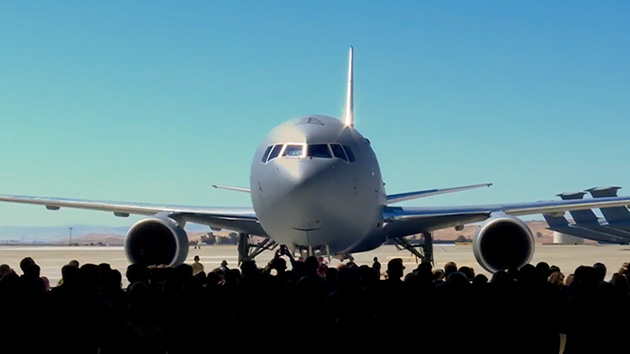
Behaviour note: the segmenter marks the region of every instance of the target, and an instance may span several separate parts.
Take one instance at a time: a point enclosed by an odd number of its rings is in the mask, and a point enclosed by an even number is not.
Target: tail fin
[[[619,207],[601,208],[600,209],[602,213],[609,224],[619,223],[621,222],[626,223],[630,222],[630,212],[627,207],[623,206]],[[611,197],[617,197],[617,190],[621,189],[621,187],[601,187],[599,188],[592,188],[587,190],[594,198]]]
[[[344,124],[350,127],[354,127],[353,104],[353,47],[351,46],[349,50],[349,64],[348,73],[347,90],[346,105],[346,109],[344,119]]]
[[[578,225],[583,224],[599,224],[597,217],[591,209],[585,209],[583,210],[575,210],[569,211],[574,220]],[[564,192],[566,193],[557,194],[564,200],[573,200],[582,199],[586,192],[576,192],[572,193]]]

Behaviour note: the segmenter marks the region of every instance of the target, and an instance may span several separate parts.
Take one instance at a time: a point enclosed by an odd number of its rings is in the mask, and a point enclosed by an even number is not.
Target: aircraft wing
[[[538,214],[556,214],[568,211],[596,208],[617,207],[630,205],[630,197],[608,197],[601,198],[570,200],[557,200],[522,203],[501,204],[472,206],[440,207],[396,207],[386,206],[383,211],[383,218],[386,223],[385,231],[390,239],[418,233],[483,221],[488,218],[494,213],[503,213],[513,216],[520,216]]]
[[[57,210],[61,208],[68,208],[83,209],[113,212],[115,216],[125,217],[131,214],[140,215],[152,215],[163,213],[181,220],[242,232],[260,236],[267,236],[258,221],[253,208],[223,208],[165,205],[161,205],[142,203],[118,202],[59,198],[24,196],[0,195],[0,201],[5,202],[42,205],[51,210]]]

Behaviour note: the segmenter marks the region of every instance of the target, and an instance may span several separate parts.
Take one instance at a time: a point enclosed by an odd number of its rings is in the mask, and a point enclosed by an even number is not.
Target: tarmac
[[[87,263],[109,263],[113,269],[119,270],[123,276],[123,287],[128,283],[125,277],[126,269],[129,264],[122,246],[0,246],[0,264],[8,264],[20,275],[19,263],[25,257],[32,257],[41,268],[41,275],[49,278],[51,286],[55,286],[61,277],[61,268],[71,260],[78,260],[81,265]],[[535,264],[541,261],[558,266],[565,275],[571,274],[579,265],[592,265],[598,261],[604,264],[608,267],[607,280],[626,262],[630,262],[630,246],[610,245],[538,245],[531,263]],[[203,245],[199,248],[190,247],[186,263],[192,263],[195,255],[199,256],[206,272],[218,267],[224,259],[228,262],[228,267],[233,268],[238,266],[238,256],[236,246],[230,245]],[[485,274],[490,278],[491,274],[487,272],[476,262],[471,245],[434,245],[435,268],[443,268],[445,263],[452,261],[458,265],[472,267],[476,274]],[[377,257],[384,272],[388,261],[394,258],[402,258],[407,272],[416,268],[418,259],[407,251],[397,250],[395,246],[386,245],[372,251],[354,254],[355,262],[360,265],[372,265],[374,257]],[[265,251],[256,258],[257,265],[262,268],[274,255],[274,251]],[[330,266],[338,266],[341,262],[337,259],[326,259]]]

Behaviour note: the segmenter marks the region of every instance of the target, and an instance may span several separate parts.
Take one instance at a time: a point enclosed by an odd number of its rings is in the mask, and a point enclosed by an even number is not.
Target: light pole
[[[69,246],[72,246],[72,232],[73,228],[71,227],[69,227]]]

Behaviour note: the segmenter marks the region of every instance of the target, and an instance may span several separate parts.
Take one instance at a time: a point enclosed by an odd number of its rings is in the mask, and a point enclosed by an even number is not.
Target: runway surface
[[[0,264],[8,264],[20,274],[19,261],[28,256],[32,257],[41,268],[41,275],[49,278],[51,286],[56,285],[61,276],[61,268],[71,260],[76,258],[81,264],[90,263],[109,263],[114,269],[118,269],[123,274],[123,285],[126,285],[125,273],[128,263],[123,247],[92,246],[88,247],[50,246],[0,246]],[[537,245],[532,265],[544,260],[551,265],[557,265],[565,275],[571,274],[579,265],[592,265],[596,262],[603,262],[608,268],[607,280],[621,267],[622,263],[630,261],[630,246],[608,245],[604,246],[586,245]],[[235,246],[222,245],[220,246],[203,246],[199,249],[190,248],[186,263],[192,263],[194,255],[198,255],[207,272],[219,266],[222,260],[226,260],[229,267],[237,267],[237,251]],[[447,261],[454,261],[459,266],[472,266],[476,273],[490,275],[479,266],[475,259],[470,245],[436,245],[434,249],[435,253],[435,268],[442,268]],[[415,257],[406,251],[399,251],[393,246],[383,246],[373,251],[353,255],[357,264],[371,265],[374,257],[378,257],[384,271],[388,260],[398,257],[403,259],[407,272],[413,270],[417,265]],[[257,265],[263,268],[273,256],[273,251],[266,251],[256,258]],[[329,264],[336,267],[341,262],[336,259],[332,259]]]

